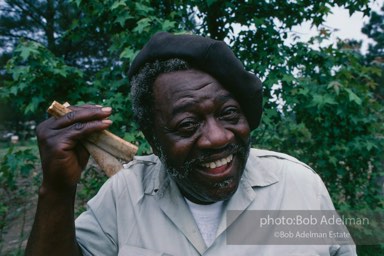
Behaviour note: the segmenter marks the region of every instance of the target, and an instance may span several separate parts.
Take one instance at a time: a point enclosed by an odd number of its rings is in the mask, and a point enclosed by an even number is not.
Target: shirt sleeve
[[[109,179],[102,187],[94,198],[89,201],[87,210],[78,217],[75,222],[76,230],[76,238],[79,245],[82,250],[83,255],[118,255],[117,237],[116,216],[116,209],[113,191],[111,187],[111,182]]]
[[[321,210],[335,210],[332,200],[325,186],[319,175],[318,178],[318,184]],[[335,256],[357,256],[355,244],[351,244],[349,245],[332,245],[330,248],[330,255]]]

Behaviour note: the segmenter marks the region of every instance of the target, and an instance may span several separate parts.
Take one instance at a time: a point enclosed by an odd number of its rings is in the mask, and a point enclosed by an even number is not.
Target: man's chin
[[[213,196],[212,197],[212,201],[216,202],[220,201],[224,201],[229,199],[234,195],[237,190],[238,186],[234,186],[236,187],[230,187],[222,188],[216,192],[218,193]]]

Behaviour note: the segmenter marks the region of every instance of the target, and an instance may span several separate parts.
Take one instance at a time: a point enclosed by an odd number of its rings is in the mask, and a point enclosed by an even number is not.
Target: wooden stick
[[[122,164],[117,160],[119,159],[127,161],[131,161],[136,153],[138,148],[134,145],[107,131],[101,131],[103,132],[94,133],[87,137],[87,141],[84,142],[84,145],[100,167],[105,171],[108,176],[111,176],[115,173],[122,168]],[[47,112],[56,117],[60,117],[72,111],[68,108],[69,104],[65,104],[63,105],[55,101],[54,101],[48,109]]]
[[[90,154],[95,161],[109,178],[112,176],[122,169],[123,169],[123,166],[121,162],[113,156],[90,142],[86,141],[82,142],[84,146]]]

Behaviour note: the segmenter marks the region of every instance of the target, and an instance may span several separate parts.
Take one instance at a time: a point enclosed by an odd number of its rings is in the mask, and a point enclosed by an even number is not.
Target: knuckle
[[[75,129],[78,130],[82,130],[86,125],[83,123],[76,123],[74,126]]]
[[[75,112],[73,111],[71,112],[70,112],[66,114],[66,118],[71,121],[75,119]]]
[[[93,117],[96,118],[100,118],[100,117],[103,113],[100,108],[92,108],[91,112]]]

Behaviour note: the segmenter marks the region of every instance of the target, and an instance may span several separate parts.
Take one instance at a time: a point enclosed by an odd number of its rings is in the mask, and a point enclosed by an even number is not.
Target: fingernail
[[[112,124],[113,123],[112,120],[107,119],[103,119],[105,120],[102,120],[102,123],[108,124]]]
[[[112,108],[110,107],[104,107],[100,109],[104,112],[111,112],[112,110]]]

